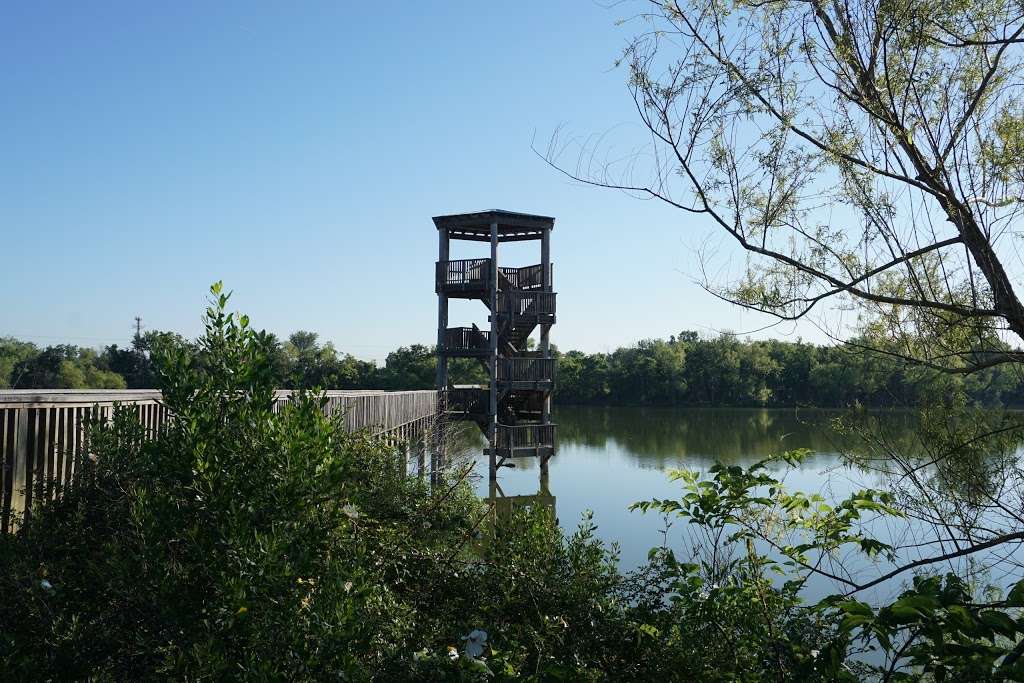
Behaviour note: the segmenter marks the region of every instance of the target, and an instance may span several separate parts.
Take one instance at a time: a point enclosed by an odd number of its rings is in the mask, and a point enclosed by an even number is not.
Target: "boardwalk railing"
[[[352,390],[324,391],[327,398],[325,409],[330,415],[342,411],[345,429],[351,432],[367,429],[378,435],[394,435],[411,438],[413,431],[420,429],[438,413],[438,392],[434,390],[401,391]],[[288,401],[292,391],[282,390],[277,392],[277,400],[282,403]]]
[[[148,435],[156,436],[171,417],[159,391],[145,390],[106,391],[102,390],[0,390],[0,533],[13,530],[16,517],[32,507],[34,501],[55,496],[60,489],[74,480],[76,470],[87,453],[85,426],[92,417],[111,419],[116,403],[125,406],[136,412]],[[379,391],[327,391],[325,411],[332,414],[342,410],[345,428],[349,431],[367,430],[396,441],[416,438],[424,432],[438,412],[438,396],[436,390],[387,392]],[[293,392],[282,389],[275,395],[279,404],[287,402]]]

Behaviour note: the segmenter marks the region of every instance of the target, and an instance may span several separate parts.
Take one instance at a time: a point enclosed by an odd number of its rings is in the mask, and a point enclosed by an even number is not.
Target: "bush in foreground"
[[[251,680],[778,680],[809,673],[815,630],[809,612],[798,610],[795,595],[772,588],[755,562],[741,563],[706,590],[695,567],[679,564],[664,551],[638,572],[623,574],[587,523],[567,538],[543,510],[495,521],[459,475],[433,489],[400,471],[394,450],[364,434],[347,434],[314,393],[302,394],[275,413],[269,335],[251,330],[247,318],[225,312],[228,298],[216,284],[203,336],[195,347],[166,346],[156,352],[165,398],[176,418],[159,438],[148,441],[128,411],[90,429],[90,456],[82,463],[80,481],[54,502],[42,502],[17,534],[0,541],[0,671],[4,680],[246,679]]]

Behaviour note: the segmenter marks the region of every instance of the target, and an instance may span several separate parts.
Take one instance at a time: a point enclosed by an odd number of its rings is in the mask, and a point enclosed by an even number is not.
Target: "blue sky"
[[[0,12],[0,129],[0,289],[7,294],[0,332],[44,344],[67,342],[91,346],[128,341],[136,314],[147,327],[196,336],[208,284],[221,278],[256,324],[282,335],[306,328],[359,357],[380,360],[395,346],[434,340],[437,304],[432,283],[437,240],[430,216],[496,207],[557,216],[552,246],[560,319],[551,336],[560,347],[598,351],[687,329],[745,331],[769,321],[716,301],[693,283],[700,270],[695,252],[713,232],[709,223],[664,206],[572,183],[548,167],[530,148],[535,138],[541,149],[559,126],[572,135],[609,134],[609,150],[625,149],[642,134],[616,58],[636,27],[616,25],[630,7],[550,0],[533,2],[346,3],[342,2],[4,3]],[[482,306],[453,306],[452,324],[485,320]],[[507,266],[538,262],[539,247],[507,250]],[[766,334],[815,337],[814,330],[781,326]],[[452,257],[477,255],[467,246]]]

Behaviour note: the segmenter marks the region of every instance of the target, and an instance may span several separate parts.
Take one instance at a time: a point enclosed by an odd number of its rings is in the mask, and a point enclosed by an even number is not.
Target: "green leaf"
[[[979,613],[978,617],[981,622],[998,633],[1008,638],[1013,638],[1018,630],[1020,630],[1018,623],[1008,615],[1002,612],[993,610],[987,610]]]
[[[871,617],[874,617],[874,612],[869,604],[854,600],[848,600],[838,604],[838,608],[844,612],[851,615],[859,615]]]
[[[1024,579],[1016,583],[1008,594],[1006,602],[1008,606],[1017,607],[1024,607]]]
[[[903,597],[898,600],[890,606],[890,610],[894,613],[904,614],[908,612],[918,616],[929,618],[938,606],[938,602],[936,598],[926,595],[917,594]]]
[[[855,628],[869,623],[873,620],[873,616],[859,615],[846,615],[841,621],[839,625],[840,632],[845,633],[850,633]]]
[[[952,623],[962,630],[969,631],[975,627],[975,618],[968,609],[962,605],[951,605],[946,609]]]

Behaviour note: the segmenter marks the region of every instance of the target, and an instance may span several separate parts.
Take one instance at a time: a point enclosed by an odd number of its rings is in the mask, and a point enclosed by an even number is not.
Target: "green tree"
[[[623,403],[673,405],[681,403],[685,397],[686,383],[685,372],[686,352],[682,345],[669,343],[662,340],[645,340],[630,348],[620,348],[609,357],[609,380],[616,389],[611,393],[615,400]]]
[[[436,358],[433,349],[424,345],[414,344],[407,347],[401,347],[389,353],[386,358],[381,380],[383,388],[394,389],[402,388],[413,389],[424,389],[433,388],[436,383]]]
[[[306,331],[299,331],[292,334],[283,346],[283,360],[276,355],[275,363],[286,362],[289,368],[284,377],[280,377],[280,370],[277,371],[280,379],[287,379],[280,386],[293,386],[297,388],[347,389],[360,388],[368,388],[374,383],[375,365],[365,361],[361,361],[349,354],[340,354],[331,342],[319,345],[317,333]]]
[[[156,378],[151,356],[156,347],[171,345],[185,346],[189,343],[178,333],[151,330],[144,333],[134,335],[131,348],[121,349],[116,344],[105,347],[98,361],[103,368],[121,376],[129,389],[151,389],[156,387]]]
[[[1024,263],[1007,241],[1024,209],[1024,83],[1017,77],[1024,63],[1024,16],[1016,2],[940,2],[929,0],[807,2],[796,0],[741,2],[654,0],[639,14],[645,26],[624,54],[632,99],[656,149],[616,167],[588,168],[586,160],[603,156],[583,149],[574,178],[655,198],[715,228],[745,254],[746,262],[735,279],[702,283],[721,298],[783,320],[800,320],[830,305],[855,311],[860,330],[843,351],[829,350],[807,374],[820,390],[845,401],[921,405],[926,422],[937,426],[919,434],[927,457],[899,456],[880,468],[880,479],[890,485],[895,516],[928,522],[904,525],[919,561],[899,561],[898,572],[937,572],[950,559],[990,550],[1010,558],[1024,534],[1020,461],[1003,455],[1001,436],[1023,427],[1017,415],[971,410],[961,378],[992,367],[1020,367],[1024,358],[1024,308],[1016,282]],[[1015,612],[998,612],[995,605],[972,603],[965,572],[942,581],[916,576],[912,591],[888,605],[836,600],[841,631],[887,653],[887,667],[875,674],[884,680],[907,680],[921,674],[932,680],[1020,679],[1023,648]],[[696,376],[689,384],[711,401],[735,400],[737,354],[717,353],[719,375]],[[842,517],[809,521],[815,532],[846,532],[871,494],[827,509]],[[856,645],[849,637],[829,652],[831,661],[845,661]],[[683,507],[711,496],[714,484],[694,486]],[[894,452],[881,435],[863,431],[864,440],[882,453]],[[736,512],[735,519],[777,520],[772,510]],[[800,567],[821,575],[826,571],[797,552],[788,556]],[[855,593],[886,579],[856,579],[846,589]],[[1010,579],[1019,580],[1024,568],[1018,560],[1007,560]],[[779,491],[774,481],[762,480],[769,499]],[[689,362],[704,349],[699,342],[686,352]],[[802,501],[783,510],[819,509]],[[703,274],[724,272],[713,264],[704,264]],[[869,540],[863,551],[881,550]]]
[[[0,388],[26,388],[23,382],[24,363],[39,353],[38,348],[32,343],[20,341],[12,337],[0,337]],[[19,367],[23,368],[15,375],[15,369]]]
[[[122,376],[100,366],[100,358],[94,350],[68,345],[49,346],[35,355],[24,358],[15,365],[12,374],[16,376],[19,388],[115,389],[123,389],[126,385]]]

